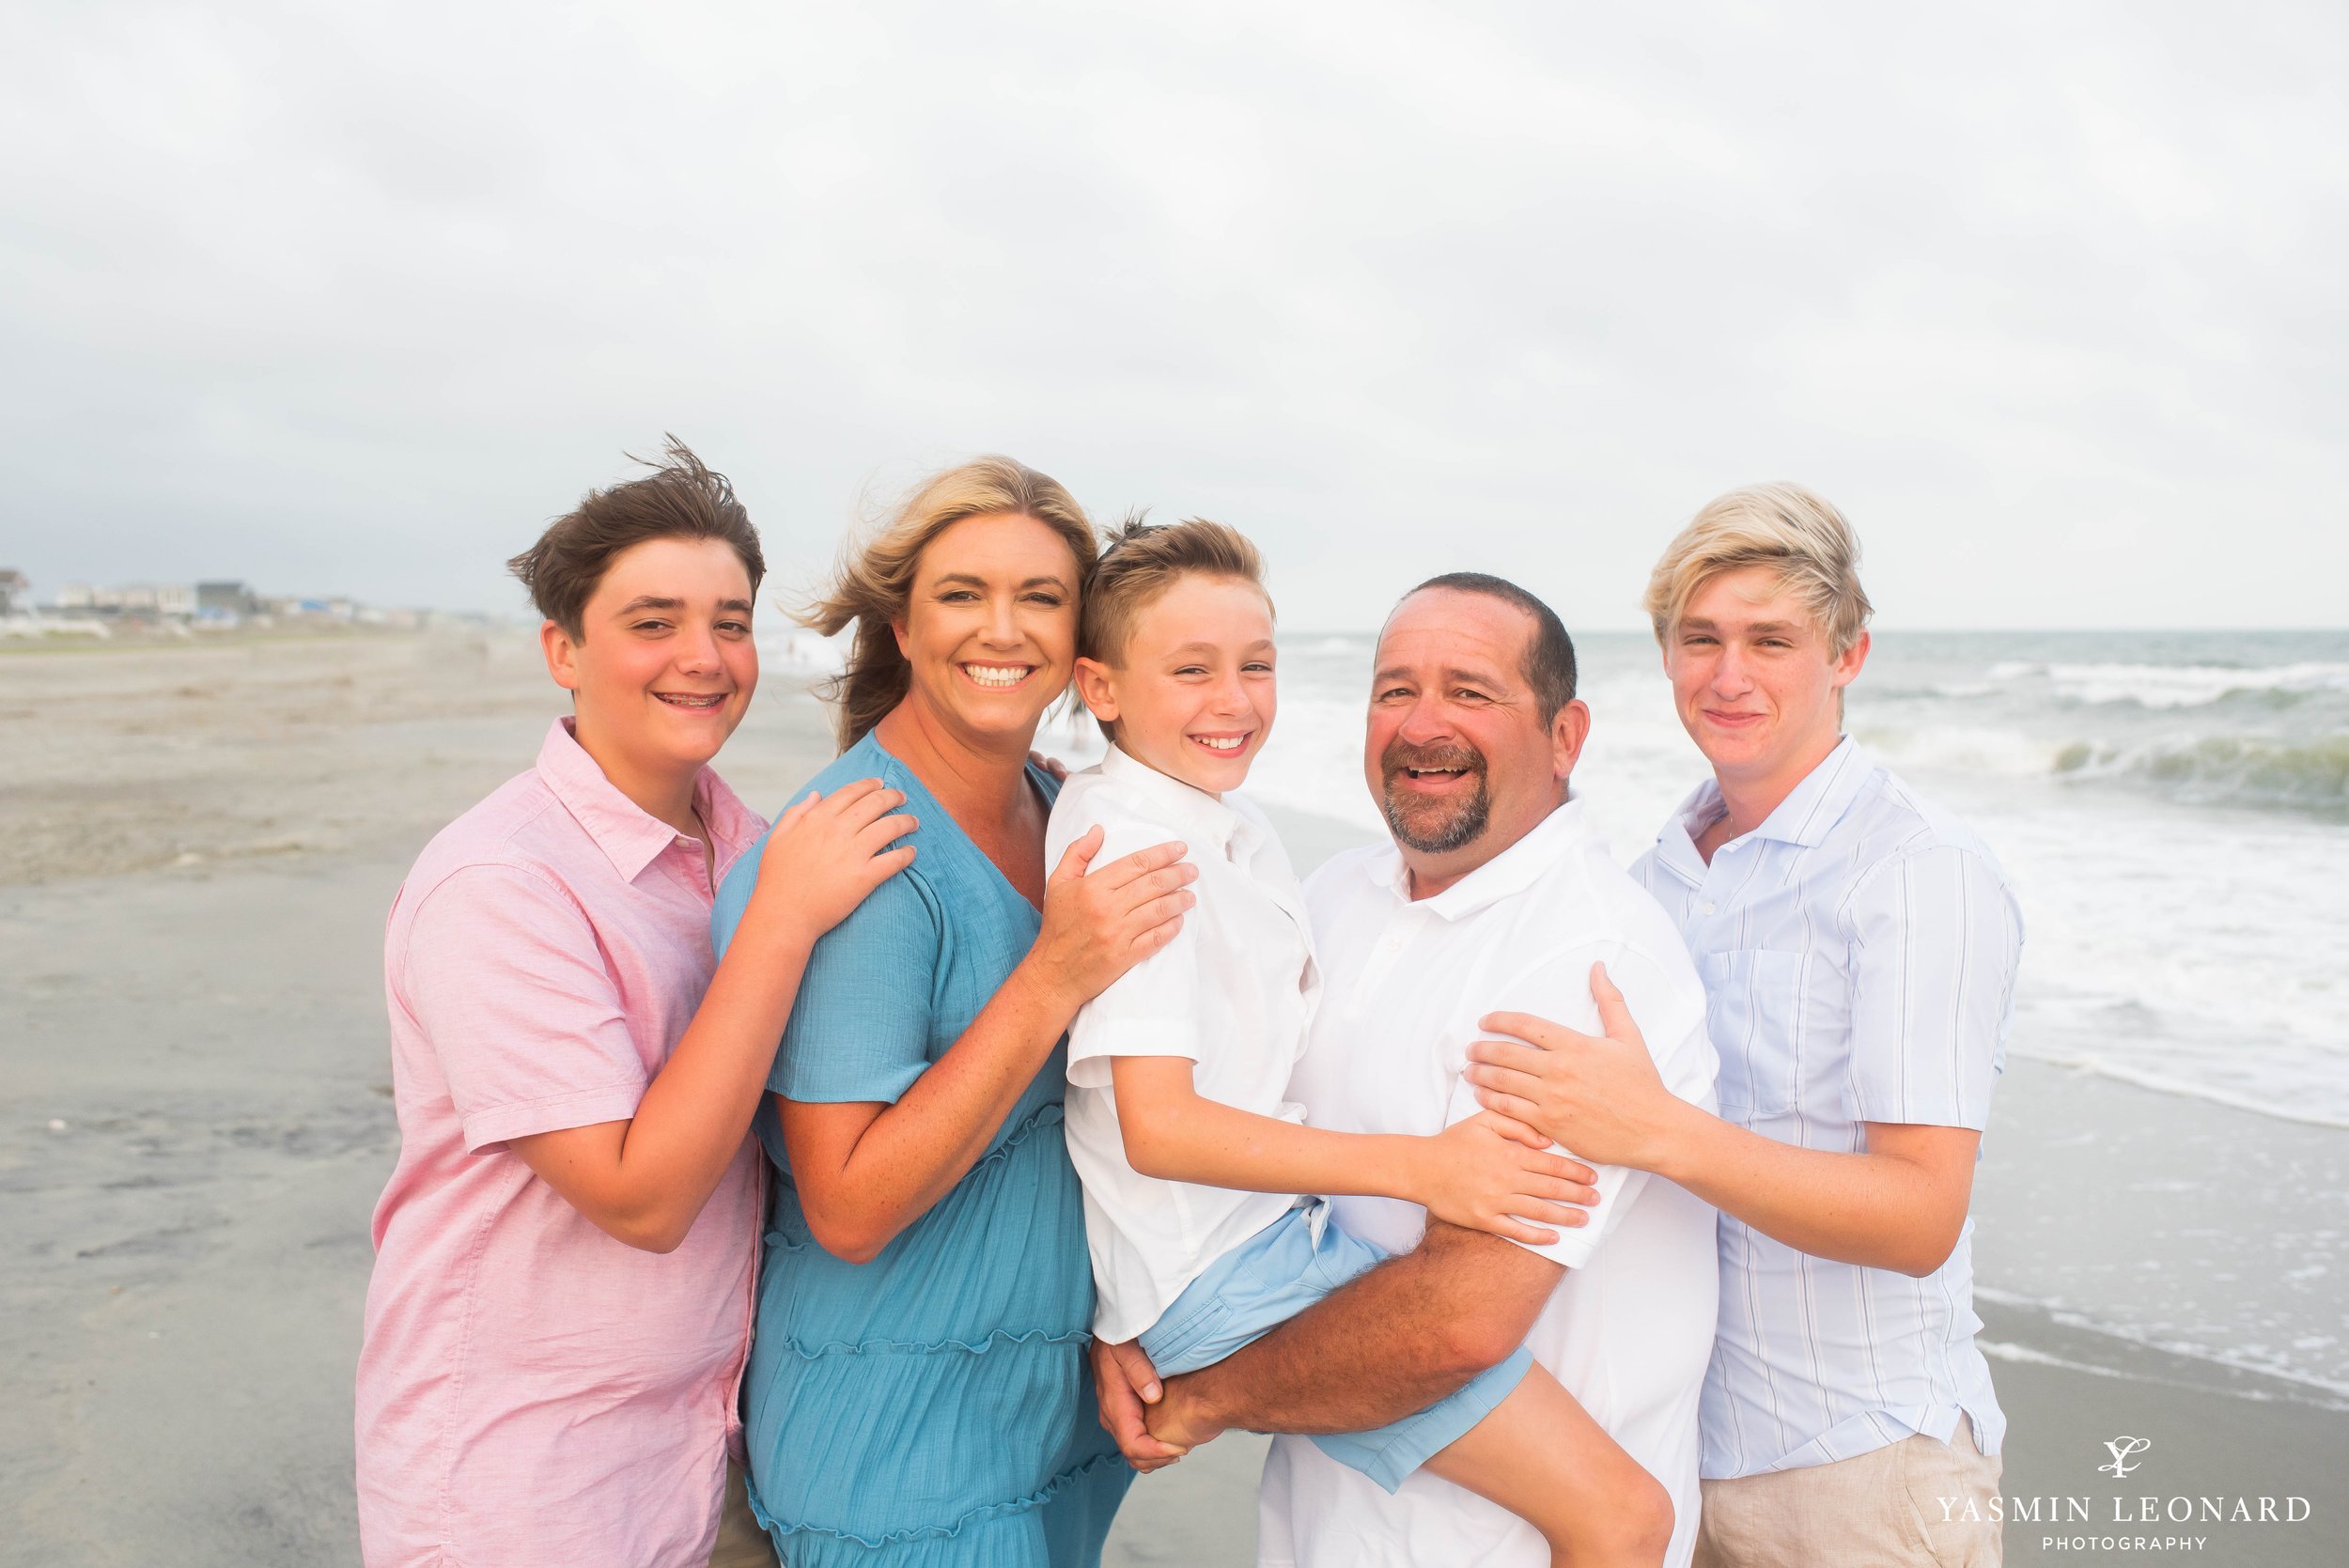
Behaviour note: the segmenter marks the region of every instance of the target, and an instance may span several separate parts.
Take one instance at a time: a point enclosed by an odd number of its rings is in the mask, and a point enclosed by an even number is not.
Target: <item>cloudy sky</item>
[[[1288,626],[1360,627],[1415,577],[1465,566],[1517,576],[1585,629],[1634,626],[1644,570],[1674,527],[1710,495],[1748,479],[1797,477],[1840,502],[1861,529],[1884,626],[2343,625],[2349,480],[2349,14],[2337,6],[1909,8],[1684,7],[1663,26],[1625,7],[1210,4],[831,7],[43,4],[14,4],[0,75],[0,562],[58,582],[245,577],[266,591],[347,592],[376,602],[518,609],[498,562],[670,429],[738,480],[788,589],[821,567],[851,516],[959,454],[1002,449],[1059,475],[1101,517],[1136,505],[1231,520],[1267,544]]]

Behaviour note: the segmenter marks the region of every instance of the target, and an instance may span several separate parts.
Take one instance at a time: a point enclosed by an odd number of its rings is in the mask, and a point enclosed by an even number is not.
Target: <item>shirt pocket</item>
[[[1700,968],[1706,994],[1708,1032],[1721,1062],[1717,1090],[1725,1118],[1750,1125],[1791,1114],[1803,1105],[1817,1107],[1838,1103],[1842,1090],[1816,1043],[1809,995],[1813,957],[1809,954],[1750,948],[1702,955]]]

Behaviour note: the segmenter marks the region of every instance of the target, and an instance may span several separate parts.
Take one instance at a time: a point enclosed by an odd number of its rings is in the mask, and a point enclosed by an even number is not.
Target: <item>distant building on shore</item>
[[[197,596],[194,585],[137,583],[101,588],[83,582],[68,582],[60,588],[54,608],[69,615],[94,615],[132,621],[184,620],[194,615]]]
[[[160,632],[183,637],[193,633],[215,633],[238,629],[355,628],[415,630],[441,619],[438,612],[374,607],[346,596],[262,596],[244,580],[216,579],[187,584],[134,583],[102,587],[85,582],[63,582],[50,604],[36,610],[29,582],[22,573],[10,568],[0,572],[0,617],[9,620],[9,635],[76,631],[103,636],[112,629]]]
[[[195,584],[195,614],[198,619],[222,620],[232,626],[262,612],[262,601],[242,580],[202,581]]]

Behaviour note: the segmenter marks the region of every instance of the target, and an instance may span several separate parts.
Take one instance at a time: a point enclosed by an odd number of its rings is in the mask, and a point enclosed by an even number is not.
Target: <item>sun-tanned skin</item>
[[[1043,912],[1036,942],[958,1040],[894,1103],[815,1103],[774,1096],[804,1213],[817,1242],[840,1258],[867,1263],[969,1173],[1084,1001],[1173,936],[1192,898],[1181,844],[1157,846],[1084,875],[1101,839],[1097,831],[1075,843],[1048,880],[1044,874],[1045,806],[1023,781],[1030,745],[1042,712],[1066,688],[1074,660],[1079,567],[1066,543],[1047,525],[1025,516],[1000,513],[957,520],[923,549],[907,616],[893,629],[911,668],[909,693],[876,728],[879,740],[926,785],[1009,882]]]

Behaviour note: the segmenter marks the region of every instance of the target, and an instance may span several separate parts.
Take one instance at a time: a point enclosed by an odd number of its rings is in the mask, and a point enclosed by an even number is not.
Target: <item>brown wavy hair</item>
[[[856,627],[845,670],[819,687],[818,693],[832,707],[841,750],[853,746],[906,696],[910,670],[896,643],[892,624],[906,614],[922,551],[945,529],[967,518],[1003,514],[1024,516],[1053,529],[1073,551],[1080,582],[1093,570],[1098,547],[1092,521],[1066,489],[1054,479],[1008,457],[988,454],[940,472],[927,478],[886,518],[846,541],[831,583],[793,616],[796,621],[828,637]]]
[[[758,535],[725,475],[708,469],[677,436],[668,435],[661,462],[632,458],[652,471],[644,476],[589,491],[573,511],[551,522],[537,542],[506,562],[509,570],[524,584],[539,613],[576,639],[583,637],[583,611],[614,557],[634,545],[657,538],[716,539],[729,546],[741,561],[754,597],[766,570]]]

